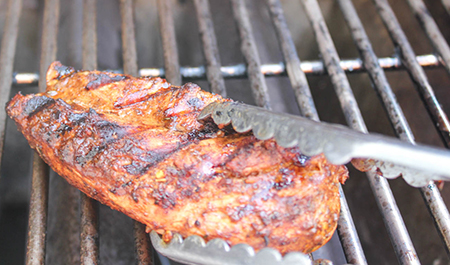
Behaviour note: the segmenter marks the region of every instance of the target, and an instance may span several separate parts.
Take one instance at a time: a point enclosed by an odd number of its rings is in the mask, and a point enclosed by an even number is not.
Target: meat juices
[[[218,238],[224,239],[230,244],[246,243],[258,250],[264,247],[271,247],[284,254],[291,251],[312,252],[326,243],[331,237],[336,228],[340,210],[339,197],[339,182],[343,183],[348,177],[347,167],[333,165],[327,162],[323,155],[308,157],[301,155],[297,148],[281,148],[272,140],[259,141],[250,133],[240,134],[229,128],[220,129],[212,122],[201,123],[196,119],[202,109],[211,102],[230,100],[201,90],[197,85],[189,83],[180,87],[172,86],[161,78],[137,78],[125,75],[96,71],[78,71],[54,61],[47,72],[47,92],[24,96],[18,93],[7,105],[7,113],[15,122],[30,144],[51,168],[73,185],[91,197],[127,215],[163,235],[164,240],[169,241],[173,233],[178,233],[185,237],[196,234],[207,240]]]

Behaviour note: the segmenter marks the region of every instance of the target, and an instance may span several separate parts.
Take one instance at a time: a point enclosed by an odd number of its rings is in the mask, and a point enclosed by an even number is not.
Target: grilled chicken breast
[[[201,90],[197,85],[189,83],[179,87],[173,86],[160,78],[136,78],[125,75],[96,71],[78,71],[55,62],[51,65],[47,74],[47,92],[23,96],[19,93],[7,104],[7,113],[15,122],[30,144],[51,168],[73,185],[91,197],[127,215],[163,235],[163,239],[169,240],[175,231],[183,236],[198,235],[207,240],[221,238],[231,244],[246,243],[258,250],[264,247],[272,247],[283,253],[292,251],[311,252],[323,245],[330,239],[336,227],[340,209],[338,184],[344,182],[348,176],[346,167],[329,164],[322,155],[311,157],[302,156],[296,148],[281,148],[272,140],[261,141],[254,138],[251,133],[239,134],[229,128],[219,128],[211,122],[199,123],[196,118],[202,109],[211,102],[228,100]]]

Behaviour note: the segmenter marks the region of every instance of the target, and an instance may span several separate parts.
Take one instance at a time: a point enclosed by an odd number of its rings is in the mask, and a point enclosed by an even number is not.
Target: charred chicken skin
[[[218,238],[226,240],[229,244],[246,243],[258,250],[264,247],[271,247],[283,253],[292,251],[311,252],[323,245],[329,240],[336,228],[340,209],[338,184],[344,182],[348,176],[347,168],[329,164],[322,155],[311,157],[302,156],[296,148],[281,148],[272,140],[258,141],[251,133],[240,134],[229,128],[219,128],[212,122],[199,123],[196,118],[204,107],[211,102],[229,100],[201,90],[197,85],[189,83],[179,87],[173,86],[160,78],[136,78],[131,76],[97,71],[78,71],[55,62],[51,65],[47,74],[47,92],[28,95],[17,94],[7,105],[7,113],[15,122],[30,144],[51,168],[73,185],[91,197],[127,215],[163,235],[164,240],[170,240],[173,233],[178,233],[185,237],[196,234],[207,240]]]

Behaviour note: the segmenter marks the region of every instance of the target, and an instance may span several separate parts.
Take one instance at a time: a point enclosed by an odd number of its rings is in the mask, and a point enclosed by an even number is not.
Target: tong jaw
[[[338,136],[335,131],[331,130],[325,131],[314,125],[319,123],[305,119],[308,124],[300,124],[287,115],[278,115],[260,108],[252,107],[238,103],[232,102],[219,103],[215,102],[206,106],[197,119],[202,120],[210,116],[217,125],[227,125],[231,123],[236,132],[243,133],[251,130],[257,139],[264,140],[274,138],[278,145],[287,148],[298,146],[303,154],[307,156],[313,156],[324,152],[329,162],[336,164],[344,164],[350,161],[351,157],[351,150],[345,150],[349,146],[345,141],[341,144],[334,144],[330,139]]]
[[[275,113],[264,109],[235,102],[213,102],[204,108],[197,119],[202,120],[211,117],[216,124],[221,125],[231,124],[236,131],[242,133],[252,130],[256,138],[262,140],[273,138],[280,146],[288,148],[298,146],[303,155],[311,156],[323,153],[329,162],[336,164],[345,164],[351,161],[356,168],[362,171],[375,171],[380,175],[387,178],[395,178],[401,175],[408,184],[415,187],[422,187],[428,185],[431,180],[450,180],[450,152],[443,150],[422,146],[414,146],[386,136],[364,134],[350,129],[341,125],[327,124],[292,115]],[[420,163],[414,162],[419,156],[423,159],[428,158]],[[428,173],[430,169],[433,174]],[[366,159],[372,157],[376,159]]]
[[[238,244],[230,248],[230,247],[223,239],[214,239],[206,243],[200,236],[189,236],[184,241],[179,234],[175,234],[170,243],[165,243],[155,231],[151,231],[150,236],[153,245],[156,250],[163,255],[175,261],[191,264],[218,265],[248,265],[252,264],[265,265],[313,265],[308,255],[297,252],[293,252],[288,254],[283,257],[278,251],[270,248],[265,248],[256,253],[253,248],[246,244]]]

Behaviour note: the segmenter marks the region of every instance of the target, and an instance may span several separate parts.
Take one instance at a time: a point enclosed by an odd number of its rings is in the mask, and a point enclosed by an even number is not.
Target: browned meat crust
[[[135,78],[130,76],[96,71],[76,71],[55,61],[47,72],[47,92],[25,96],[18,94],[7,104],[7,113],[16,123],[31,145],[52,168],[69,182],[93,198],[145,224],[169,240],[172,232],[180,233],[184,237],[191,235],[199,235],[206,239],[221,238],[232,244],[246,243],[258,249],[268,246],[285,253],[291,251],[312,252],[327,242],[336,228],[340,208],[338,184],[347,178],[347,169],[343,166],[330,165],[321,155],[310,158],[301,155],[296,148],[287,149],[279,147],[273,140],[259,141],[250,134],[239,134],[229,129],[220,129],[212,123],[201,124],[195,119],[202,108],[213,101],[227,100],[203,91],[195,84],[187,84],[180,87],[171,86],[162,78]]]

